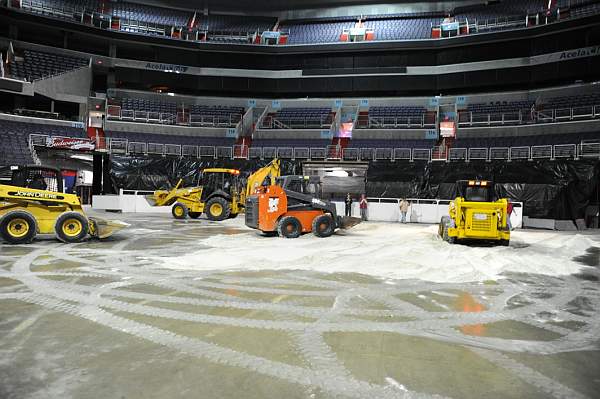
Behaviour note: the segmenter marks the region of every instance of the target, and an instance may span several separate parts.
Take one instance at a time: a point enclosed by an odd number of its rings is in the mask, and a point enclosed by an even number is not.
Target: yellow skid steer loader
[[[12,178],[10,184],[0,184],[0,237],[5,241],[11,244],[24,244],[32,242],[37,234],[55,234],[58,239],[67,243],[73,243],[80,242],[88,236],[101,239],[109,237],[115,232],[129,225],[118,221],[108,221],[86,216],[77,195],[64,193],[62,175],[60,171],[53,168],[37,166],[26,166],[24,167],[12,167]]]
[[[476,180],[457,180],[458,197],[449,204],[449,216],[443,216],[439,224],[438,233],[441,238],[451,244],[460,241],[490,241],[505,246],[509,246],[510,238],[508,203],[507,198],[498,198],[493,182]]]

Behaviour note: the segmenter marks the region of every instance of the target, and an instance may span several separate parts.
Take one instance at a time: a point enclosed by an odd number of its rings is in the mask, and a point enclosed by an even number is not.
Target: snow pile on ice
[[[439,282],[467,282],[501,278],[503,272],[518,272],[551,275],[564,275],[578,272],[582,266],[571,259],[595,244],[585,236],[551,232],[514,231],[510,247],[478,247],[446,244],[437,237],[437,226],[366,223],[326,239],[319,239],[309,233],[297,239],[285,239],[277,237],[264,237],[253,231],[247,234],[229,235],[217,235],[200,240],[198,244],[209,247],[183,256],[159,258],[161,267],[177,269],[212,270],[266,270],[289,269],[312,270],[322,272],[350,272],[397,279],[411,278]]]

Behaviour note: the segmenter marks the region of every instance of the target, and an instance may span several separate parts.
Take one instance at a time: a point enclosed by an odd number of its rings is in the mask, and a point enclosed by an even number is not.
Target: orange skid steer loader
[[[318,237],[330,237],[338,228],[347,229],[361,222],[360,218],[337,216],[336,206],[332,202],[320,199],[321,191],[320,177],[290,176],[284,176],[276,179],[276,184],[263,186],[257,190],[256,194],[247,198],[246,205],[246,217],[245,222],[248,227],[267,233],[277,232],[279,236],[287,238],[297,238],[303,233],[312,233]]]

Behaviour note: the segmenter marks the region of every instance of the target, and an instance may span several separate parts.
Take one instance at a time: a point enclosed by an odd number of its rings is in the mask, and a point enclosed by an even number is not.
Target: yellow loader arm
[[[151,206],[170,206],[182,198],[200,198],[202,191],[202,187],[196,187],[180,188],[184,180],[180,179],[176,186],[169,190],[157,190],[152,194],[145,197],[148,202]]]
[[[256,192],[257,188],[261,186],[266,177],[270,177],[271,181],[270,182],[271,186],[275,184],[275,179],[281,175],[280,160],[276,158],[272,160],[269,164],[260,169],[248,177],[245,193],[245,197],[251,196]]]

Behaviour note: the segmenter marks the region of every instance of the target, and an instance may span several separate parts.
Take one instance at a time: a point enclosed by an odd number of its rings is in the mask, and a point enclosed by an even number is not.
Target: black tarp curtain
[[[111,161],[111,179],[112,187],[106,187],[106,192],[115,193],[117,188],[122,188],[130,190],[146,190],[151,191],[159,189],[166,189],[174,186],[182,178],[185,186],[197,185],[198,181],[199,171],[208,168],[224,168],[239,169],[241,177],[246,177],[258,169],[268,164],[271,160],[232,160],[214,159],[208,160],[185,158],[159,157],[120,157],[112,156]],[[301,164],[297,162],[282,160],[281,164],[282,174],[302,174]]]
[[[414,198],[453,199],[456,195],[456,181],[463,179],[482,179],[494,181],[499,195],[524,204],[524,216],[562,220],[583,219],[587,205],[598,201],[600,173],[600,162],[596,160],[539,160],[516,162],[431,162],[370,162],[366,180],[366,192],[369,197],[386,198]],[[174,185],[183,177],[185,185],[195,185],[199,170],[211,167],[222,167],[239,169],[242,176],[247,176],[259,168],[267,164],[270,160],[205,160],[163,157],[122,157],[112,156],[111,161],[111,183],[114,188],[145,190],[165,189]],[[282,174],[302,174],[302,169],[300,161],[282,160]],[[113,188],[105,187],[106,192],[115,192]]]
[[[600,161],[567,160],[559,161],[544,160],[538,161],[508,162],[504,161],[492,162],[464,162],[448,163],[444,162],[420,163],[410,163],[372,162],[369,167],[366,189],[370,197],[454,199],[457,193],[455,181],[465,179],[481,179],[494,181],[498,195],[524,204],[524,215],[536,218],[564,220],[584,219],[585,209],[590,202],[597,202],[600,176]]]

